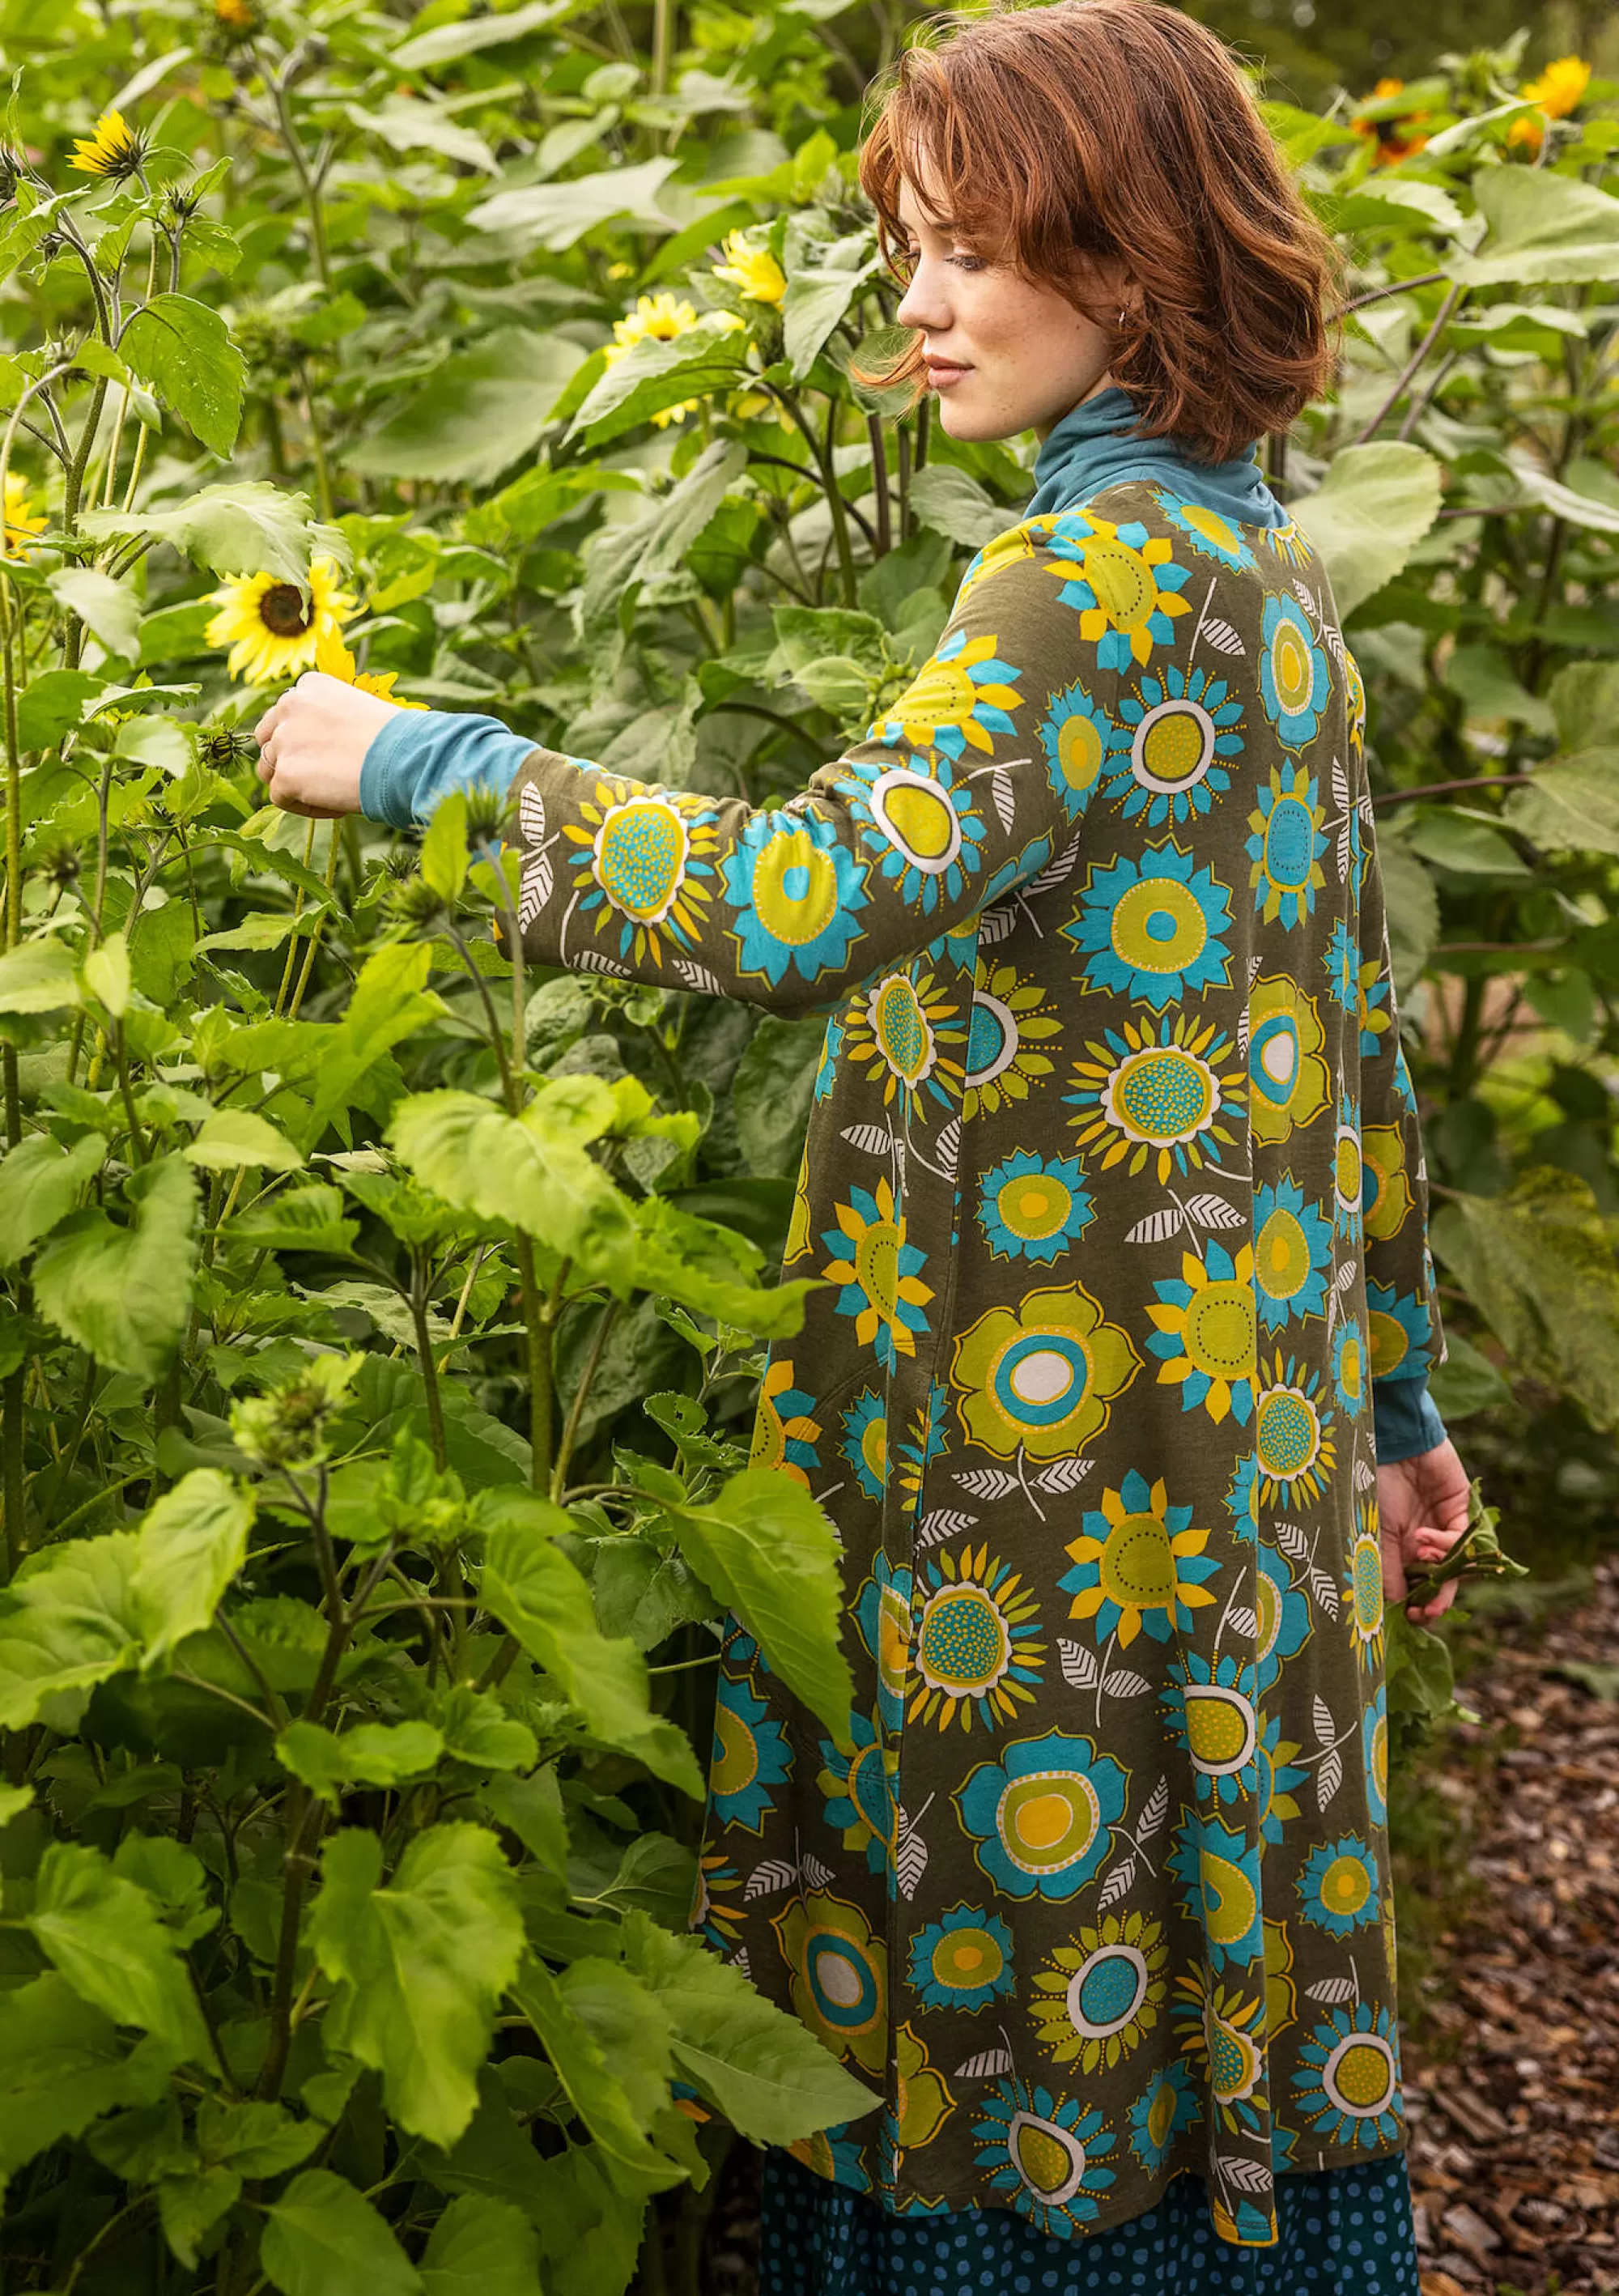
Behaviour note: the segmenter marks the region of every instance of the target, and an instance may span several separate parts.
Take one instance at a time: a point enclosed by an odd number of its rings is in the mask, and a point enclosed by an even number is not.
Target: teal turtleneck
[[[1123,388],[1114,385],[1079,403],[1059,420],[1040,447],[1034,468],[1035,493],[1024,515],[1027,517],[1069,509],[1094,496],[1107,486],[1134,480],[1152,480],[1173,490],[1179,499],[1193,501],[1235,523],[1263,527],[1280,527],[1289,516],[1265,483],[1254,447],[1245,455],[1214,463],[1198,459],[1184,442],[1173,436],[1132,437],[1127,430],[1137,416],[1136,404]]]

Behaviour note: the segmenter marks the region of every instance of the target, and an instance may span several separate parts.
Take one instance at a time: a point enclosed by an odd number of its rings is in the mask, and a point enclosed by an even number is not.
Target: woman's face
[[[1026,279],[1010,265],[969,252],[925,217],[912,183],[904,181],[897,207],[916,265],[896,314],[900,324],[921,331],[928,363],[928,387],[938,396],[938,419],[949,436],[969,441],[998,440],[1033,429],[1043,440],[1063,414],[1108,384],[1113,336],[1090,321],[1055,291]],[[1131,300],[1134,291],[1119,273],[1110,272],[1098,280],[1098,294],[1116,303]],[[936,212],[944,204],[928,178],[922,188]]]

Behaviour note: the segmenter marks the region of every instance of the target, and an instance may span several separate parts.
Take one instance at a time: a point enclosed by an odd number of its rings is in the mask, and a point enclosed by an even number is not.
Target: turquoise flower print
[[[1169,2155],[1176,2134],[1202,2120],[1202,2106],[1191,2085],[1190,2070],[1185,2063],[1178,2061],[1154,2073],[1129,2112],[1130,2148],[1149,2174],[1156,2177]]]
[[[1326,653],[1316,642],[1309,620],[1302,607],[1288,594],[1271,594],[1265,598],[1262,619],[1259,679],[1263,705],[1284,748],[1298,751],[1315,737],[1330,693],[1330,673]]]
[[[851,1713],[849,1726],[854,1751],[846,1757],[829,1738],[821,1740],[819,1748],[823,1766],[817,1778],[827,1823],[839,1833],[844,1849],[856,1855],[863,1853],[869,1872],[892,1874],[896,1844],[898,1812],[895,1789],[898,1753],[887,1743],[878,1721]]]
[[[1182,824],[1209,811],[1214,798],[1230,791],[1231,776],[1221,760],[1237,758],[1244,750],[1240,704],[1228,698],[1227,682],[1201,669],[1188,674],[1170,664],[1160,676],[1144,675],[1134,695],[1122,702],[1120,713],[1128,730],[1127,757],[1109,768],[1103,792],[1109,800],[1122,800],[1123,817],[1158,828],[1166,823]]]
[[[1340,1095],[1334,1134],[1333,1168],[1333,1197],[1336,1233],[1349,1242],[1359,1242],[1362,1230],[1365,1181],[1359,1104],[1354,1096],[1346,1093]]]
[[[1369,1845],[1358,1836],[1345,1835],[1334,1841],[1323,1841],[1311,1850],[1296,1885],[1302,1920],[1339,1939],[1377,1923],[1380,1918],[1377,1866]]]
[[[1229,1652],[1214,1660],[1186,1652],[1171,1665],[1160,1699],[1166,1722],[1190,1760],[1198,1802],[1226,1804],[1252,1793],[1257,1785],[1259,1726],[1254,1666]]]
[[[1330,1344],[1330,1364],[1336,1404],[1345,1417],[1352,1421],[1358,1418],[1365,1405],[1368,1392],[1370,1349],[1366,1327],[1358,1315],[1345,1312],[1335,1329]]]
[[[1048,2089],[1030,2087],[1014,2076],[1002,2079],[984,2103],[972,2131],[981,2146],[976,2156],[977,2166],[992,2170],[990,2187],[1043,2234],[1059,2235],[1076,2232],[1099,2213],[1099,2198],[1116,2182],[1116,2171],[1104,2164],[1117,2141],[1105,2128],[1100,2111],[1085,2111],[1081,2102],[1058,2099]]]
[[[1275,1184],[1261,1185],[1255,1196],[1255,1278],[1260,1322],[1268,1332],[1323,1312],[1333,1264],[1333,1226],[1317,1206],[1308,1201],[1290,1173],[1284,1172]]]
[[[1186,1913],[1201,1929],[1210,1965],[1216,1971],[1263,1960],[1263,1942],[1259,1850],[1240,1828],[1233,1830],[1215,1816],[1202,1817],[1189,1812],[1179,1826],[1166,1865],[1182,1886]]]
[[[858,1633],[876,1667],[879,1714],[884,1729],[897,1733],[903,1726],[912,1637],[912,1572],[908,1565],[893,1565],[880,1551],[874,1558],[871,1571],[861,1587],[854,1609]]]
[[[1145,849],[1139,859],[1121,855],[1108,864],[1092,864],[1079,914],[1062,931],[1088,956],[1084,984],[1093,991],[1123,993],[1158,1012],[1211,986],[1230,986],[1231,956],[1222,936],[1231,924],[1230,890],[1172,839]]]
[[[1165,537],[1154,537],[1140,521],[1116,525],[1089,512],[1066,513],[1055,522],[1045,544],[1054,563],[1048,570],[1060,579],[1059,598],[1077,612],[1080,638],[1097,646],[1096,665],[1102,670],[1127,670],[1133,664],[1146,665],[1155,647],[1173,643],[1176,620],[1191,611],[1190,602],[1180,594],[1190,578],[1190,569],[1174,562],[1173,545]]]
[[[1173,1627],[1182,1634],[1194,1631],[1194,1611],[1214,1603],[1205,1583],[1220,1566],[1204,1553],[1210,1532],[1192,1527],[1193,1507],[1169,1505],[1166,1482],[1161,1478],[1151,1483],[1134,1469],[1126,1472],[1118,1488],[1102,1491],[1100,1506],[1085,1510],[1080,1535],[1066,1546],[1075,1566],[1058,1579],[1060,1589],[1073,1595],[1070,1617],[1092,1620],[1099,1642],[1117,1632],[1121,1648],[1128,1648],[1143,1630],[1154,1642],[1167,1642]]]
[[[1241,1118],[1245,1095],[1239,1060],[1229,1037],[1185,1012],[1173,1019],[1131,1021],[1085,1045],[1086,1058],[1075,1061],[1071,1079],[1076,1088],[1063,1099],[1082,1112],[1068,1121],[1081,1146],[1106,1172],[1124,1160],[1132,1177],[1152,1162],[1159,1186],[1167,1185],[1173,1173],[1221,1165],[1222,1151],[1247,1138]]]
[[[1363,1060],[1376,1057],[1383,1048],[1383,1040],[1392,1026],[1392,979],[1380,972],[1380,962],[1375,959],[1365,962],[1359,969],[1355,1009],[1360,1029],[1360,1050]]]
[[[961,1902],[911,1938],[908,1981],[925,2007],[973,2013],[1015,1991],[1012,1933],[1001,1917]]]
[[[1262,1507],[1306,1508],[1315,1504],[1336,1468],[1335,1415],[1324,1404],[1321,1375],[1278,1350],[1271,1364],[1261,1365],[1261,1383],[1255,1413],[1255,1441],[1259,1467],[1259,1497]]]
[[[961,1099],[963,1082],[963,1050],[969,1035],[959,992],[939,983],[924,966],[916,964],[886,973],[858,992],[844,1008],[846,1059],[867,1068],[873,1086],[880,1086],[885,1109],[897,1105],[907,1122],[919,1104],[925,1112],[954,1107]]]
[[[1033,1701],[1046,1659],[1037,1602],[1020,1575],[982,1546],[975,1550],[969,1544],[958,1557],[947,1552],[924,1560],[916,1576],[916,1622],[911,1659],[916,1685],[908,1710],[911,1721],[935,1722],[942,1734],[958,1721],[966,1729],[976,1720],[987,1730],[1018,1717],[1020,1707]]]
[[[949,634],[887,717],[869,726],[867,739],[890,746],[902,742],[959,761],[970,748],[987,757],[993,753],[994,736],[1016,732],[1011,712],[1023,702],[1014,682],[1024,673],[997,656],[997,638],[985,635],[969,638],[964,628]]]
[[[1266,922],[1278,921],[1289,931],[1312,914],[1316,891],[1326,883],[1320,859],[1329,841],[1322,827],[1324,809],[1318,801],[1318,781],[1302,767],[1271,767],[1267,783],[1257,791],[1255,808],[1248,816],[1249,836],[1246,841],[1255,909]]]
[[[1216,1980],[1197,1959],[1175,1980],[1173,2020],[1182,2055],[1190,2059],[1206,2087],[1221,2128],[1231,2134],[1257,2135],[1269,2105],[1266,2087],[1266,2008],[1262,1971],[1249,1970],[1231,1985]]]
[[[1345,919],[1335,920],[1328,948],[1323,954],[1321,961],[1328,978],[1329,992],[1333,1001],[1347,1012],[1355,1012],[1359,998],[1359,974],[1361,960],[1358,945]]]
[[[1319,2144],[1378,2152],[1399,2142],[1403,2125],[1398,2037],[1394,2017],[1389,2010],[1365,2002],[1335,2010],[1314,2027],[1311,2038],[1300,2050],[1300,2065],[1291,2077],[1296,2104]]]
[[[1067,1900],[1082,1889],[1107,1859],[1125,1807],[1128,1773],[1110,1755],[1100,1754],[1092,1738],[1055,1731],[1007,1745],[1000,1760],[977,1766],[953,1794],[964,1832],[974,1841],[976,1862],[994,1887],[1007,1898]]]
[[[982,1177],[977,1217],[993,1256],[999,1259],[1020,1259],[1050,1265],[1070,1250],[1095,1217],[1078,1159],[1044,1159],[1030,1150],[1010,1153]]]
[[[865,849],[875,857],[880,876],[895,886],[907,905],[930,917],[943,898],[953,904],[978,868],[985,828],[974,805],[971,783],[944,757],[930,759],[914,752],[906,762],[884,766],[879,760],[850,763],[839,773],[835,786],[847,800]]]
[[[715,856],[719,841],[716,810],[711,802],[685,792],[650,788],[605,775],[596,780],[593,796],[579,800],[579,821],[564,824],[563,837],[576,849],[567,857],[575,878],[574,906],[581,917],[593,917],[596,933],[607,933],[621,960],[661,965],[667,944],[690,949],[701,933],[715,891]]]
[[[1080,819],[1115,755],[1128,751],[1132,739],[1127,729],[1115,723],[1102,704],[1093,699],[1083,683],[1075,682],[1054,696],[1050,711],[1039,730],[1050,783],[1070,823]]]
[[[1204,1409],[1217,1424],[1231,1417],[1245,1427],[1253,1414],[1257,1369],[1257,1314],[1252,1246],[1244,1246],[1234,1256],[1211,1237],[1200,1259],[1191,1250],[1182,1252],[1182,1277],[1155,1281],[1159,1303],[1147,1309],[1157,1328],[1147,1342],[1149,1351],[1164,1360],[1158,1383],[1181,1383],[1182,1412]]]
[[[849,2124],[839,2124],[826,2130],[795,2141],[787,2148],[794,2157],[824,2180],[862,2194],[871,2192],[873,2182],[865,2164],[863,2141],[848,2134]]]
[[[874,1502],[880,1502],[886,1488],[888,1471],[886,1407],[883,1397],[868,1388],[842,1415],[843,1439],[839,1447],[840,1455],[853,1471],[861,1495]]]
[[[1262,1699],[1279,1679],[1284,1662],[1296,1654],[1310,1636],[1312,1625],[1309,1599],[1304,1590],[1295,1585],[1288,1562],[1273,1546],[1262,1539],[1257,1542],[1255,1586],[1258,1629],[1255,1644],[1256,1685]]]
[[[1195,555],[1212,560],[1232,571],[1243,572],[1257,563],[1253,551],[1246,542],[1239,527],[1202,504],[1180,501],[1165,490],[1157,489],[1153,497],[1170,521],[1190,538]]]
[[[928,1329],[927,1304],[935,1294],[920,1278],[928,1255],[907,1241],[904,1213],[896,1208],[891,1183],[881,1177],[873,1192],[853,1185],[847,1202],[835,1205],[838,1226],[822,1233],[822,1243],[831,1257],[822,1271],[826,1279],[841,1285],[835,1305],[836,1313],[854,1318],[856,1342],[871,1347],[882,1369],[892,1372],[899,1356],[914,1356],[917,1334]]]
[[[1259,1784],[1256,1797],[1263,1837],[1268,1843],[1280,1843],[1284,1838],[1286,1822],[1300,1815],[1294,1791],[1306,1781],[1308,1774],[1305,1768],[1294,1765],[1288,1758],[1299,1751],[1297,1742],[1280,1740],[1281,1719],[1279,1715],[1263,1721],[1258,1752]]]
[[[779,1722],[772,1718],[766,1702],[756,1694],[750,1679],[722,1673],[717,1685],[710,1786],[713,1807],[721,1822],[758,1835],[773,1802],[771,1789],[788,1780],[793,1767],[792,1750]]]
[[[1379,1684],[1370,1702],[1364,1710],[1361,1721],[1361,1749],[1369,1802],[1374,1824],[1381,1824],[1386,1823],[1387,1810],[1389,1760],[1389,1740],[1386,1685]]]
[[[828,1021],[820,1062],[814,1084],[814,1099],[818,1103],[830,1097],[842,1050],[844,1032],[842,1021],[835,1018]]]
[[[724,865],[724,895],[737,914],[731,931],[739,947],[739,971],[778,985],[791,972],[809,983],[844,968],[850,950],[863,936],[860,914],[869,903],[863,865],[819,812],[807,808],[802,812],[771,811],[750,818]]]
[[[1259,1517],[1257,1491],[1258,1466],[1255,1456],[1250,1452],[1239,1458],[1231,1484],[1225,1495],[1225,1505],[1232,1515],[1239,1537],[1249,1541],[1256,1535]]]
[[[1038,878],[1051,860],[1051,840],[1043,836],[1032,840],[990,875],[981,889],[977,911],[961,919],[928,945],[924,954],[934,965],[947,964],[957,970],[971,972],[975,966],[982,920],[1010,894]]]
[[[1433,1332],[1431,1316],[1425,1299],[1415,1292],[1400,1293],[1394,1285],[1369,1283],[1367,1292],[1372,1379],[1411,1377],[1430,1369]]]
[[[906,1508],[912,1513],[920,1506],[928,1467],[946,1452],[948,1442],[947,1415],[948,1394],[944,1382],[935,1381],[930,1387],[927,1400],[914,1409],[906,1432],[895,1447],[898,1491]]]

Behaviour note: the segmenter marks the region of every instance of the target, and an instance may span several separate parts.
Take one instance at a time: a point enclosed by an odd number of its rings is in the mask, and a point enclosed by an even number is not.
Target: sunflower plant
[[[511,824],[486,802],[447,801],[421,840],[289,819],[262,804],[249,729],[276,691],[312,667],[407,705],[484,710],[603,767],[773,803],[852,734],[926,711],[919,683],[966,566],[1026,504],[1031,444],[952,441],[892,373],[897,295],[854,178],[855,98],[894,32],[877,11],[660,12],[643,55],[614,11],[431,12],[426,22],[224,0],[195,27],[154,11],[29,18],[0,139],[4,311],[0,646],[7,773],[0,1186],[0,1913],[8,2046],[0,2070],[0,2249],[9,2289],[315,2295],[492,2284],[565,2296],[708,2285],[701,2243],[734,2136],[803,2146],[869,2104],[866,2088],[687,1932],[724,1937],[732,1877],[695,1857],[718,1615],[731,1606],[836,1738],[846,1720],[833,1534],[769,1409],[748,1447],[765,1342],[797,1327],[804,1286],[774,1282],[823,1030],[603,976],[539,977],[522,964]],[[1590,1546],[1619,1486],[1619,1186],[1612,1121],[1619,952],[1615,86],[1576,56],[1526,68],[1523,39],[1269,121],[1344,251],[1345,350],[1337,390],[1268,449],[1271,480],[1330,568],[1364,693],[1408,1049],[1423,1104],[1452,1356],[1434,1383],[1520,1550],[1560,1570]],[[1387,1622],[1402,1792],[1450,1694],[1443,1645]],[[1367,1225],[1410,1214],[1368,1141]],[[1100,1515],[1071,1549],[1080,1579],[1109,1528]]]

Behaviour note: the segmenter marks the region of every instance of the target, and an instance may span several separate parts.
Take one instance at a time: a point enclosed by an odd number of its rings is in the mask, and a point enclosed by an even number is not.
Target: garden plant
[[[250,729],[288,680],[315,668],[415,705],[487,712],[576,755],[680,786],[779,800],[882,713],[927,658],[968,557],[1022,512],[1034,447],[954,443],[892,381],[897,292],[854,178],[863,90],[912,27],[897,4],[487,5],[8,0],[0,145],[0,634],[5,780],[0,1193],[0,2286],[162,2296],[601,2296],[700,2281],[702,2221],[731,2144],[799,2142],[877,2100],[704,1943],[727,1935],[735,1877],[695,1857],[719,1618],[726,1610],[846,1747],[834,1494],[811,1491],[765,1365],[807,1286],[774,1281],[825,1025],[715,1001],[677,955],[661,989],[596,971],[543,978],[523,964],[514,825],[477,796],[443,804],[420,840],[265,807]],[[1523,38],[1316,114],[1271,100],[1269,121],[1343,251],[1340,383],[1268,453],[1270,478],[1327,561],[1362,677],[1404,1032],[1424,1109],[1451,1356],[1433,1390],[1526,1552],[1549,1490],[1575,1528],[1619,1488],[1619,1187],[1611,1086],[1619,1045],[1619,89],[1570,57],[1529,71]],[[1444,1644],[1390,1620],[1398,1791],[1452,1693]],[[1451,1569],[1506,1572],[1484,1496]],[[1402,1215],[1367,1135],[1368,1226]],[[1404,1334],[1373,1313],[1380,1364]]]

